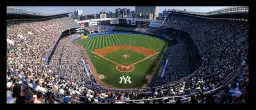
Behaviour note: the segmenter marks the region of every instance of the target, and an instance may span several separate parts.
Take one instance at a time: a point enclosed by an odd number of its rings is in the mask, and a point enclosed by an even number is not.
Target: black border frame
[[[250,4],[248,0],[246,4],[246,0],[241,1],[229,0],[216,0],[212,1],[204,0],[189,0],[191,1],[185,0],[180,1],[178,0],[157,0],[151,1],[143,0],[139,1],[131,0],[127,1],[121,0],[97,0],[93,1],[81,0],[71,0],[73,1],[65,0],[67,1],[59,0],[19,0],[15,1],[13,0],[11,1],[5,1],[8,3],[2,7],[3,14],[4,12],[6,16],[6,6],[108,6],[125,6],[123,5],[130,6],[139,5],[144,6],[148,6],[152,5],[163,6],[169,5],[170,6],[208,6],[241,6],[241,5],[245,6],[249,6],[249,20],[250,25],[249,30],[249,42],[251,42],[249,45],[249,61],[250,77],[249,92],[250,90],[249,97],[249,104],[252,104],[256,98],[255,97],[255,88],[253,88],[254,84],[254,68],[252,67],[254,62],[253,59],[254,58],[253,51],[253,44],[254,46],[253,39],[254,39],[252,25],[253,23],[253,12],[252,0]],[[1,109],[45,109],[43,108],[52,109],[63,109],[80,109],[78,108],[85,109],[115,109],[129,109],[127,110],[134,109],[152,109],[154,110],[163,109],[166,107],[166,109],[178,109],[182,108],[189,109],[194,109],[191,107],[196,107],[195,109],[202,108],[219,109],[217,108],[226,109],[246,109],[250,105],[196,105],[198,106],[193,105],[159,105],[128,105],[130,106],[122,105],[124,106],[118,105],[98,105],[94,106],[93,104],[87,105],[42,105],[44,106],[38,105],[6,105],[6,92],[5,88],[6,84],[6,77],[4,73],[6,73],[6,38],[6,34],[2,36],[1,44],[2,48],[2,54],[1,62],[3,65],[1,66],[3,71],[1,75],[4,75],[0,78],[4,78],[2,84],[3,89],[0,89],[5,92],[0,94],[3,96],[2,102],[5,106],[1,106]],[[6,20],[2,20],[5,24],[6,24]],[[6,27],[3,26],[4,30],[6,31]],[[46,107],[51,106],[53,107]],[[3,18],[5,17],[0,17]]]

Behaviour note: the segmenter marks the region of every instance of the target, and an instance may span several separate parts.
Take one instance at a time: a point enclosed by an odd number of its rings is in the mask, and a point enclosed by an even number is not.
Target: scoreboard
[[[122,25],[127,25],[127,20],[125,19],[119,19],[119,24]]]
[[[143,27],[143,21],[136,21],[136,26],[139,27]]]
[[[143,28],[141,27],[146,28],[150,26],[150,22],[146,21],[136,21],[136,26],[141,28]]]
[[[150,26],[150,22],[146,21],[143,22],[143,27],[149,27]]]
[[[99,21],[99,25],[110,25],[110,23],[111,25],[110,20],[102,20],[104,21]]]

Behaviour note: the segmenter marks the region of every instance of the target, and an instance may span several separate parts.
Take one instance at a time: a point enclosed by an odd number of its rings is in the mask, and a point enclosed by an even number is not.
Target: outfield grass
[[[149,75],[150,71],[156,60],[162,53],[163,49],[169,45],[163,40],[145,35],[137,34],[109,34],[107,35],[98,36],[91,38],[90,38],[83,40],[78,41],[79,44],[83,45],[87,52],[93,64],[99,75],[104,75],[105,78],[101,80],[103,81],[107,84],[117,88],[132,88],[136,87],[142,83],[145,79],[147,75]],[[110,62],[92,53],[95,49],[104,48],[104,47],[113,46],[117,46],[119,45],[138,46],[151,49],[161,53],[155,55],[150,58],[135,65],[134,64],[135,67],[134,71],[126,73],[127,72],[121,72],[116,69],[117,65]],[[104,57],[116,62],[120,64],[131,64],[142,59],[147,57],[143,54],[139,53],[129,50],[125,49],[123,50],[119,50],[108,54],[104,56]],[[119,84],[120,78],[118,77],[124,76],[126,77],[127,75],[131,77],[131,84]],[[130,56],[127,58],[123,58],[124,53]]]

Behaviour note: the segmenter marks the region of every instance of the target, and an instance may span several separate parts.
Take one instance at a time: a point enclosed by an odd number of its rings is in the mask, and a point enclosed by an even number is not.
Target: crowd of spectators
[[[200,70],[200,74],[198,74],[198,77],[212,76],[210,79],[211,83],[220,81],[228,75],[234,71],[239,70],[240,73],[248,75],[248,71],[244,72],[246,68],[248,69],[247,57],[248,53],[248,22],[240,21],[218,20],[213,20],[197,18],[183,15],[174,14],[170,14],[170,16],[166,24],[177,29],[180,29],[189,33],[189,34],[195,42],[195,43],[199,48],[200,54],[202,52],[203,58],[206,62],[204,66]],[[236,88],[241,91],[242,88],[247,88],[245,83],[243,86],[235,86],[231,88]],[[207,89],[210,87],[206,87],[206,91]],[[248,76],[247,79],[248,81]]]
[[[83,55],[81,51],[78,46],[71,42],[71,39],[82,36],[78,34],[73,34],[73,35],[62,38],[58,44],[55,51],[53,56],[50,62],[49,61],[49,66],[51,69],[52,70],[56,70],[61,73],[61,78],[66,79],[68,79],[77,83],[81,83],[88,80],[86,76],[81,60],[83,57]]]
[[[166,65],[167,66],[163,65],[162,69],[161,73],[159,73],[160,76],[156,79],[152,86],[159,86],[165,84],[167,84],[169,82],[175,81],[175,79],[179,79],[188,75],[189,71],[187,70],[189,69],[188,64],[188,54],[186,49],[186,45],[183,43],[179,43],[179,44],[169,47],[165,56],[167,58],[164,58],[166,62],[164,62],[163,64],[167,63],[166,64]],[[163,72],[164,70],[164,73],[162,73]]]
[[[54,66],[46,65],[45,60],[46,57],[49,53],[51,48],[59,38],[61,34],[64,30],[68,30],[69,26],[75,25],[73,19],[66,17],[62,18],[54,19],[51,20],[34,22],[30,22],[18,24],[9,25],[7,28],[7,46],[8,50],[7,59],[7,67],[8,73],[15,73],[20,78],[22,78],[29,87],[33,88],[37,91],[41,92],[46,93],[48,89],[56,90],[57,86],[53,84],[54,79],[59,80],[55,77],[61,76],[59,71],[54,69],[58,65]],[[69,49],[74,54],[70,54],[75,58],[73,59],[69,59],[75,69],[72,73],[76,72],[76,68],[80,68],[80,72],[82,70],[80,65],[73,60],[80,57],[78,56],[82,54],[75,54],[76,50],[74,49]],[[67,39],[63,39],[60,43],[61,44],[65,43],[63,41]],[[70,57],[65,54],[64,58]],[[64,45],[69,48],[70,45]],[[71,45],[72,48],[77,46]],[[68,50],[63,52],[70,52]]]
[[[248,22],[221,20],[211,20],[180,15],[174,15],[169,17],[168,24],[173,27],[188,32],[199,48],[206,63],[198,70],[188,77],[175,83],[170,83],[165,86],[152,87],[145,90],[129,91],[123,91],[105,90],[96,85],[94,86],[100,89],[89,89],[84,82],[91,80],[86,75],[81,63],[82,54],[76,45],[71,42],[71,39],[79,35],[71,35],[61,39],[49,64],[44,63],[45,56],[49,54],[50,49],[59,38],[62,31],[67,30],[69,25],[73,23],[72,18],[61,18],[44,21],[16,24],[7,27],[7,40],[9,38],[7,58],[7,103],[25,104],[78,104],[82,103],[127,104],[143,104],[176,103],[207,104],[212,103],[237,104],[248,103],[248,90],[249,74],[247,61],[248,47]],[[182,57],[187,55],[186,52],[176,53],[174,52],[186,50],[183,43],[176,45],[177,48],[169,48],[170,52],[169,56],[179,56],[176,61],[184,63],[188,60]],[[206,92],[224,86],[224,88],[214,94],[203,94]],[[168,72],[173,72],[173,66],[169,65],[165,75],[169,76]],[[165,96],[183,96],[181,97],[167,97]],[[179,68],[178,71],[188,71]],[[163,84],[172,79],[166,79]],[[138,100],[140,99],[153,99],[151,100]],[[244,41],[238,42],[243,37]],[[185,68],[183,64],[180,68]],[[186,94],[194,94],[188,96]],[[239,76],[235,77],[237,73]]]
[[[85,27],[86,30],[91,33],[96,33],[105,32],[109,32],[111,31],[116,27],[114,26],[100,25],[95,26],[93,25],[91,26]]]

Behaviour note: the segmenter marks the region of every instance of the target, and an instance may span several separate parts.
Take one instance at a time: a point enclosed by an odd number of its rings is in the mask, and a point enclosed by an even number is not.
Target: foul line
[[[159,53],[160,52],[156,52],[155,54],[150,55],[145,58],[134,63],[129,65],[130,66],[131,65],[135,65],[150,58],[155,55]],[[104,57],[105,56],[100,55],[95,52],[91,51],[92,53],[104,59],[117,65],[122,65],[120,64],[119,64],[109,59]]]
[[[158,51],[157,53],[150,55],[147,57],[132,64],[129,65],[135,65],[150,58],[155,55],[159,53]]]
[[[95,52],[91,51],[91,52],[104,59],[117,65],[119,64],[107,58],[103,57],[103,56],[98,54]]]

